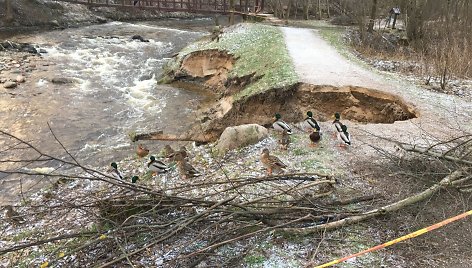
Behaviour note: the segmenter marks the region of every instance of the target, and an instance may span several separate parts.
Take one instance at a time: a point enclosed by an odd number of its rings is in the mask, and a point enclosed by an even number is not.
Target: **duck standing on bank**
[[[337,134],[338,136],[338,133],[342,132],[342,130],[341,126],[343,125],[340,121],[340,115],[337,111],[334,115],[335,119],[333,122],[336,131],[335,131],[333,136],[335,139]]]
[[[172,158],[175,152],[173,148],[169,145],[165,145],[162,152],[162,156],[166,158],[167,159],[168,159]]]
[[[303,129],[308,132],[312,132],[314,128],[315,129],[319,132],[320,132],[320,127],[318,123],[313,117],[313,113],[310,111],[308,111],[307,114],[307,119],[306,117],[303,123]]]
[[[340,132],[338,132],[338,139],[341,141],[340,146],[340,147],[344,147],[352,145],[351,144],[351,136],[349,132],[347,130],[347,126],[345,125],[341,125],[342,131]]]
[[[311,140],[310,147],[316,147],[319,142],[320,142],[321,138],[321,133],[315,128],[314,128],[312,133],[309,136],[310,142]]]
[[[18,212],[15,211],[11,205],[7,205],[4,209],[6,210],[5,216],[7,220],[11,222],[13,224],[20,224],[25,222],[25,220],[20,216]]]
[[[283,172],[283,169],[287,167],[278,157],[272,155],[271,156],[269,151],[267,148],[263,148],[260,158],[260,159],[267,172],[267,175],[271,176],[273,171],[278,172]]]
[[[149,153],[149,149],[145,148],[142,144],[139,144],[136,150],[136,153],[139,158],[141,158],[146,157]]]
[[[150,161],[147,165],[150,171],[151,169],[152,173],[153,171],[152,176],[154,176],[158,174],[166,173],[170,168],[164,163],[158,160],[153,156],[150,157]]]
[[[196,170],[184,157],[182,154],[177,154],[175,158],[175,162],[176,160],[178,170],[181,177],[181,178],[185,179],[195,177],[197,177],[201,175],[201,173]]]
[[[287,130],[284,130],[282,134],[282,136],[280,140],[279,139],[280,147],[283,150],[288,150],[288,148],[290,144],[291,140],[290,139],[290,135],[289,135]]]
[[[292,134],[292,130],[290,126],[285,122],[281,119],[282,117],[279,113],[275,114],[275,120],[273,123],[273,128],[277,131],[282,132],[286,131],[288,135],[290,135]]]
[[[118,180],[123,180],[124,177],[123,176],[119,170],[118,171],[118,167],[116,163],[114,162],[113,161],[110,165],[110,167],[109,171],[112,176]]]

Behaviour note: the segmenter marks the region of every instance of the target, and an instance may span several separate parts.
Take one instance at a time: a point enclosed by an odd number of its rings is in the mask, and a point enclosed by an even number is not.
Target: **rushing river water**
[[[35,43],[48,52],[42,56],[55,64],[47,67],[48,76],[72,78],[76,83],[59,85],[51,83],[46,77],[32,75],[26,89],[14,98],[1,97],[0,102],[0,128],[33,142],[46,152],[64,155],[54,142],[47,126],[48,121],[58,137],[64,144],[82,163],[93,166],[107,165],[111,160],[119,160],[133,153],[134,146],[127,135],[132,131],[143,132],[161,130],[172,133],[184,130],[187,124],[193,121],[193,111],[205,97],[200,93],[157,84],[156,79],[161,74],[163,64],[174,54],[190,43],[206,34],[204,27],[212,24],[211,20],[202,19],[191,21],[170,20],[158,22],[128,23],[116,22],[79,28],[15,36],[14,41]],[[137,34],[142,36],[150,42],[131,41],[131,37]],[[161,146],[154,142],[148,142],[149,149],[156,150]],[[12,178],[1,174],[0,180]]]

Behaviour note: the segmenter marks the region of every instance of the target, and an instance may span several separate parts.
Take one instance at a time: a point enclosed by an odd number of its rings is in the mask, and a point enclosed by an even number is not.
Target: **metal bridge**
[[[133,9],[155,10],[165,12],[177,12],[200,13],[212,13],[227,14],[232,12],[245,14],[252,13],[259,13],[263,8],[263,0],[233,0],[234,9],[231,9],[230,0],[56,0],[56,1],[80,4],[97,7],[109,7]]]

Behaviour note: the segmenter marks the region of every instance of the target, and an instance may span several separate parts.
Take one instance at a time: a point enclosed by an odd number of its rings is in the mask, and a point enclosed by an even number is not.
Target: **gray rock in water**
[[[268,130],[264,127],[257,124],[247,124],[243,125],[231,127],[227,127],[221,135],[217,143],[216,148],[220,156],[230,150],[246,146],[252,144],[254,144],[267,137],[268,137]]]
[[[17,86],[16,82],[10,81],[8,81],[4,83],[3,87],[6,88],[15,88]]]
[[[43,54],[48,53],[45,49],[41,48],[39,49],[39,53]]]
[[[152,79],[152,76],[154,75],[150,74],[146,74],[142,75],[139,79],[139,81],[143,81]]]
[[[76,81],[75,79],[66,77],[56,77],[51,79],[51,82],[55,84],[66,84],[75,83]]]
[[[149,42],[149,40],[143,38],[143,37],[139,35],[135,35],[130,39],[134,40],[138,40],[142,42]]]

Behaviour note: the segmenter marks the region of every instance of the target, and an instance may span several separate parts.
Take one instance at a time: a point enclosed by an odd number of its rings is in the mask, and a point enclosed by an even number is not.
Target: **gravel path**
[[[323,85],[341,86],[350,85],[370,87],[379,87],[379,79],[369,71],[347,60],[341,55],[331,46],[327,42],[321,38],[317,30],[298,28],[290,28],[284,27],[283,30],[285,36],[287,48],[294,62],[295,67],[301,81],[312,84]]]

